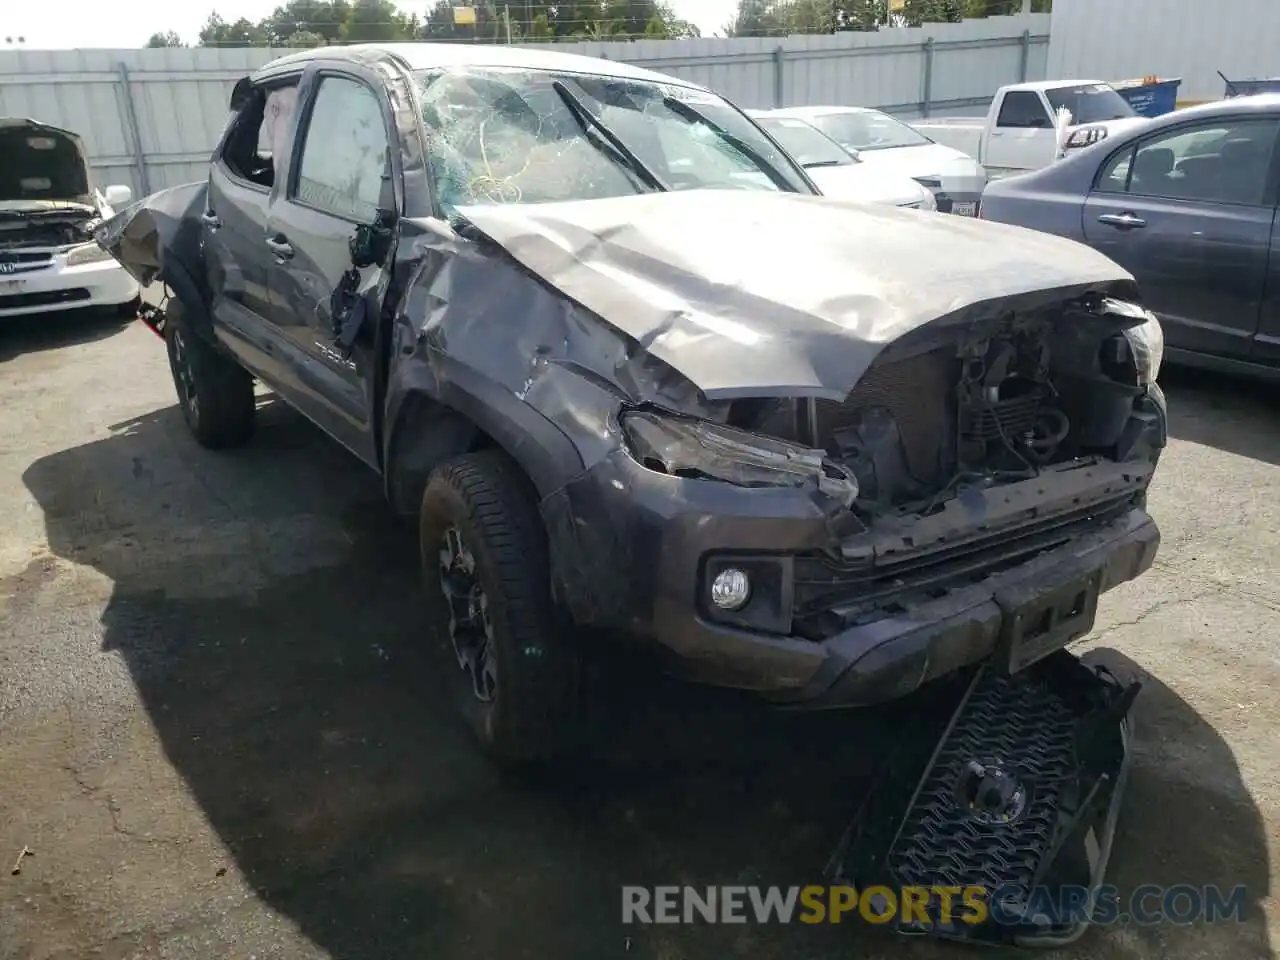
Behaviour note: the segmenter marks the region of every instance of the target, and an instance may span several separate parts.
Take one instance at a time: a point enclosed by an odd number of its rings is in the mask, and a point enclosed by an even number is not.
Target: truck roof
[[[1032,81],[1003,85],[1000,90],[1022,90],[1038,92],[1066,87],[1096,85],[1100,84],[1110,86],[1104,81],[1093,79],[1061,79],[1059,80]]]
[[[298,70],[311,61],[346,61],[356,63],[392,58],[411,71],[455,67],[523,68],[544,71],[630,79],[678,85],[698,90],[705,88],[680,78],[652,71],[622,62],[553,51],[495,44],[478,44],[415,42],[324,46],[286,55],[268,63],[250,76],[254,82]]]

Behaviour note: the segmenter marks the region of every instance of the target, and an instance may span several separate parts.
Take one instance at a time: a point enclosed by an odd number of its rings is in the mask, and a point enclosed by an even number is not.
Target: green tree
[[[837,31],[872,31],[877,29],[888,21],[888,0],[835,0],[834,11]]]
[[[549,42],[555,39],[555,34],[550,24],[547,13],[543,11],[535,16],[527,28],[528,39],[532,42]]]
[[[272,45],[295,45],[290,39],[302,35],[320,36],[325,44],[339,42],[342,27],[351,12],[351,4],[346,0],[290,0],[277,8],[259,24]]]
[[[172,31],[154,33],[147,41],[146,47],[151,48],[182,47],[186,46],[176,32]]]
[[[381,43],[403,41],[414,39],[417,29],[409,17],[401,13],[391,0],[354,0],[339,33],[340,39],[346,43]]]
[[[505,25],[491,4],[474,0],[469,4],[475,11],[476,21],[474,25],[456,23],[453,7],[464,5],[452,3],[448,0],[437,0],[435,6],[431,8],[418,31],[418,37],[428,40],[446,42],[499,42],[505,40]]]
[[[242,18],[229,23],[214,11],[208,18],[199,33],[200,44],[204,46],[245,47],[267,45],[267,35],[260,26]]]
[[[322,35],[312,31],[300,30],[284,38],[283,45],[290,48],[313,48],[327,45],[328,40]]]

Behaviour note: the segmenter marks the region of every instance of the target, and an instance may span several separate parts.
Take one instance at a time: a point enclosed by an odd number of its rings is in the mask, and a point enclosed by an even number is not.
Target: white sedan
[[[93,240],[92,228],[132,200],[130,187],[112,186],[101,193],[94,187],[82,141],[74,133],[29,119],[0,119],[0,248],[0,318],[57,310],[91,307],[112,309],[127,317],[137,313],[140,291],[137,282]]]
[[[747,111],[760,126],[806,171],[822,193],[833,198],[914,208],[932,211],[937,209],[934,193],[918,182],[890,169],[864,163],[807,121],[778,115],[770,111]]]
[[[770,111],[765,115],[803,120],[813,125],[869,166],[886,170],[930,184],[936,193],[940,211],[976,217],[981,196],[988,180],[988,173],[978,161],[960,151],[935,142],[892,116],[870,108],[833,106],[804,106]]]

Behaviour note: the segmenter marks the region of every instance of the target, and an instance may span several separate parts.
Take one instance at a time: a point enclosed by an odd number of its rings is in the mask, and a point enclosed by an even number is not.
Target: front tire
[[[515,464],[501,452],[489,450],[459,457],[437,468],[427,482],[420,513],[420,543],[434,647],[460,712],[487,754],[504,767],[526,767],[565,752],[580,731],[579,688],[582,667],[569,630],[557,619],[551,598],[546,537],[531,486]]]
[[[222,449],[243,445],[253,434],[255,403],[252,377],[232,360],[218,351],[195,332],[181,303],[171,300],[166,310],[165,339],[171,371],[184,417],[197,442],[208,449]]]

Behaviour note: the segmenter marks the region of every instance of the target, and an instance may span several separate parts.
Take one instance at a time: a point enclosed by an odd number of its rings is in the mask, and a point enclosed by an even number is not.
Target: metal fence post
[[[1023,31],[1020,40],[1020,58],[1019,81],[1024,83],[1028,80],[1030,36],[1031,38],[1030,30],[1028,29]]]
[[[921,110],[923,118],[927,119],[930,115],[931,109],[935,44],[934,38],[930,37],[922,45],[924,58],[922,72],[922,95]]]
[[[773,50],[774,70],[774,108],[780,108],[784,106],[785,79],[784,66],[785,52],[783,47],[779,45]]]
[[[138,179],[138,185],[141,196],[148,196],[151,192],[145,154],[143,150],[135,107],[132,95],[129,71],[127,65],[122,61],[118,61],[117,68],[126,133],[134,161]]]

